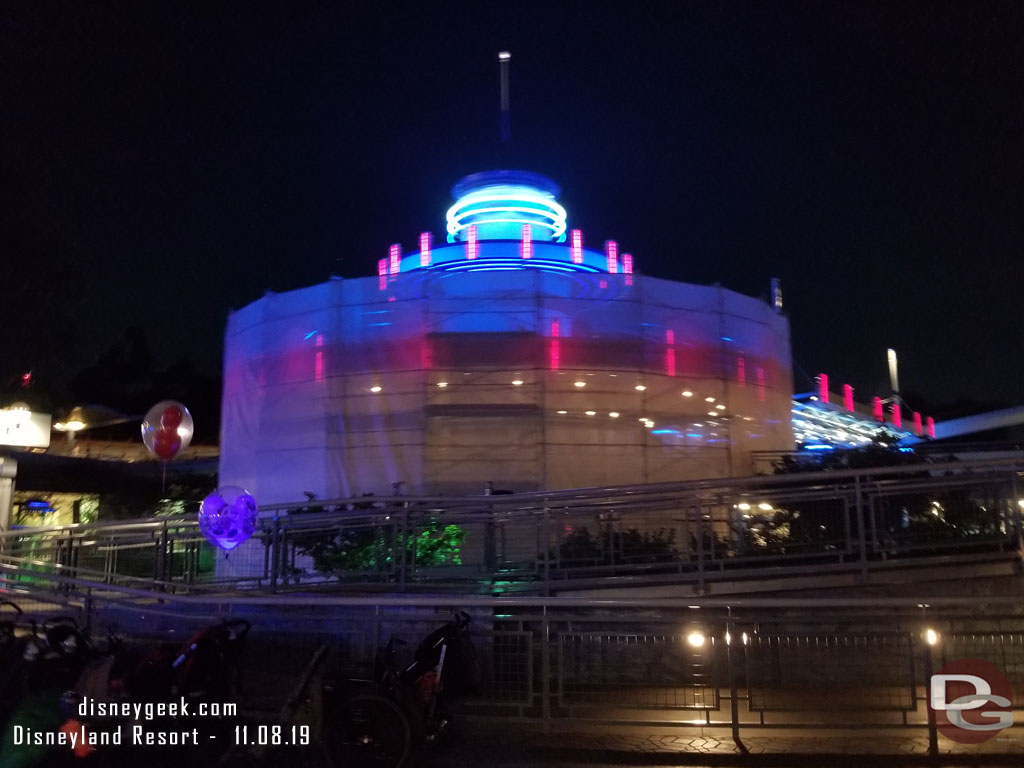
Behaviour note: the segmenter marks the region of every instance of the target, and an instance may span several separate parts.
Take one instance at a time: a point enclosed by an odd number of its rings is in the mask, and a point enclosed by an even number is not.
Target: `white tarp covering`
[[[365,494],[390,495],[393,483],[402,482],[404,493],[480,493],[488,481],[497,489],[531,490],[750,474],[750,451],[793,449],[789,402],[792,393],[788,322],[762,302],[720,288],[682,284],[635,275],[564,274],[528,270],[465,273],[413,272],[392,277],[339,280],[283,294],[270,294],[230,316],[226,333],[220,483],[245,486],[262,504],[299,501],[307,490],[322,499]]]

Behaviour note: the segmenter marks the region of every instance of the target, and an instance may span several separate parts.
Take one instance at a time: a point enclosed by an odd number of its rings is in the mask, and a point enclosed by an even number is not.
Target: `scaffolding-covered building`
[[[636,273],[631,256],[609,240],[599,249],[585,247],[581,231],[568,229],[555,184],[536,174],[498,170],[464,178],[453,190],[456,201],[447,214],[447,243],[435,246],[427,232],[410,254],[393,245],[373,278],[341,279],[260,299],[230,315],[225,340],[220,482],[247,487],[262,504],[296,501],[307,491],[323,498],[391,494],[396,482],[409,494],[478,494],[486,487],[516,491],[625,484],[751,474],[751,453],[793,449],[789,321],[765,302],[719,287],[672,282]]]

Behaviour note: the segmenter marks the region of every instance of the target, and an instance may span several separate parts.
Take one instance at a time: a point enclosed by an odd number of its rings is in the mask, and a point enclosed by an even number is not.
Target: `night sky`
[[[885,349],[900,351],[902,387],[922,410],[965,397],[992,404],[1024,404],[1020,262],[1024,240],[1024,4],[1012,2],[820,2],[426,3],[176,2],[33,2],[6,2],[0,12],[0,252],[2,260],[0,374],[9,380],[25,367],[55,379],[91,364],[132,324],[144,331],[161,366],[187,357],[201,370],[218,373],[226,313],[264,295],[341,277],[370,276],[392,241],[414,251],[418,231],[431,229],[439,240],[451,185],[461,174],[513,165],[551,175],[563,188],[561,200],[591,246],[616,238],[645,274],[766,295],[771,276],[781,277],[792,331],[798,390],[812,387],[800,371],[854,384],[860,400],[886,392]],[[512,149],[498,146],[498,50],[511,50]]]

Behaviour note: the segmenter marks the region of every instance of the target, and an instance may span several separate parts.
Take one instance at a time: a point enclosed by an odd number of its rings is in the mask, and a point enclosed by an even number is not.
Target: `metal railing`
[[[968,656],[995,664],[1018,692],[1024,688],[1024,617],[1019,594],[987,598],[983,607],[976,598],[932,598],[926,606],[915,598],[806,599],[750,598],[671,600],[648,599],[425,597],[196,596],[166,595],[157,604],[146,591],[88,589],[83,608],[93,629],[113,624],[139,637],[182,636],[218,618],[245,618],[254,622],[241,675],[240,707],[251,712],[272,712],[317,647],[331,648],[331,674],[367,675],[376,649],[394,635],[414,643],[460,608],[472,614],[473,637],[482,672],[482,684],[466,705],[467,714],[533,722],[545,729],[600,723],[629,726],[722,729],[745,751],[743,736],[767,729],[799,729],[809,734],[848,729],[909,729],[927,737],[932,755],[938,750],[938,733],[926,703],[929,676],[948,661]]]
[[[1022,524],[1017,488],[1024,457],[990,461],[930,463],[909,466],[462,498],[408,497],[337,499],[263,508],[258,532],[228,555],[213,549],[202,537],[195,517],[14,530],[0,534],[0,563],[7,580],[28,578],[17,571],[28,566],[120,586],[149,584],[166,591],[235,588],[284,590],[339,583],[380,583],[402,592],[415,582],[472,589],[555,591],[571,585],[598,586],[611,577],[628,575],[634,583],[689,583],[699,594],[715,581],[751,579],[790,572],[857,573],[920,564],[929,556],[981,561],[1022,552]]]

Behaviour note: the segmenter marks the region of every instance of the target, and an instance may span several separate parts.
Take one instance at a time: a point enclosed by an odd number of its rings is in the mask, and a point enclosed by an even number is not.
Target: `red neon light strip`
[[[843,384],[843,396],[845,408],[849,411],[855,411],[852,386],[848,384]]]
[[[927,436],[934,439],[935,437],[935,423],[934,418],[930,416],[926,418],[926,428]]]
[[[430,265],[431,261],[432,233],[428,232],[424,232],[420,234],[419,242],[420,246],[420,267],[426,267]]]
[[[316,348],[315,355],[315,369],[314,373],[316,382],[322,382],[324,377],[323,354],[323,334],[317,334],[315,338],[315,344]]]
[[[675,343],[674,331],[670,329],[666,331],[666,354],[665,365],[666,375],[672,377],[676,376],[676,362],[674,345]]]
[[[918,412],[914,412],[913,417],[914,422],[915,432],[918,436],[923,436],[922,415]]]
[[[820,401],[824,403],[829,403],[829,394],[828,375],[823,373],[818,375],[818,396]]]
[[[467,227],[466,254],[467,259],[472,260],[476,259],[478,256],[478,252],[477,229],[476,225],[470,225]]]
[[[901,409],[899,403],[893,403],[891,406],[891,417],[893,425],[897,428],[902,428],[902,420]]]
[[[388,260],[386,259],[380,259],[378,262],[379,288],[381,290],[385,290],[387,278]]]
[[[530,259],[532,256],[532,229],[530,224],[523,224],[522,229],[521,256],[524,259]]]
[[[742,357],[737,357],[737,381],[740,387],[745,387],[746,383],[746,372],[745,359]]]
[[[578,229],[571,230],[571,257],[572,263],[577,264],[583,263],[583,244],[582,231]]]
[[[607,263],[607,271],[612,274],[616,274],[618,271],[618,246],[616,241],[608,240],[605,244]]]
[[[622,256],[623,268],[623,272],[628,275],[633,274],[633,257],[631,254],[625,253]]]
[[[398,244],[392,244],[389,249],[389,274],[394,275],[399,273],[400,269],[401,246]]]
[[[560,366],[560,348],[559,343],[560,329],[558,320],[551,321],[549,366],[551,370],[559,370]]]
[[[879,396],[873,399],[873,414],[876,421],[880,422],[884,422],[884,416],[882,400]]]

